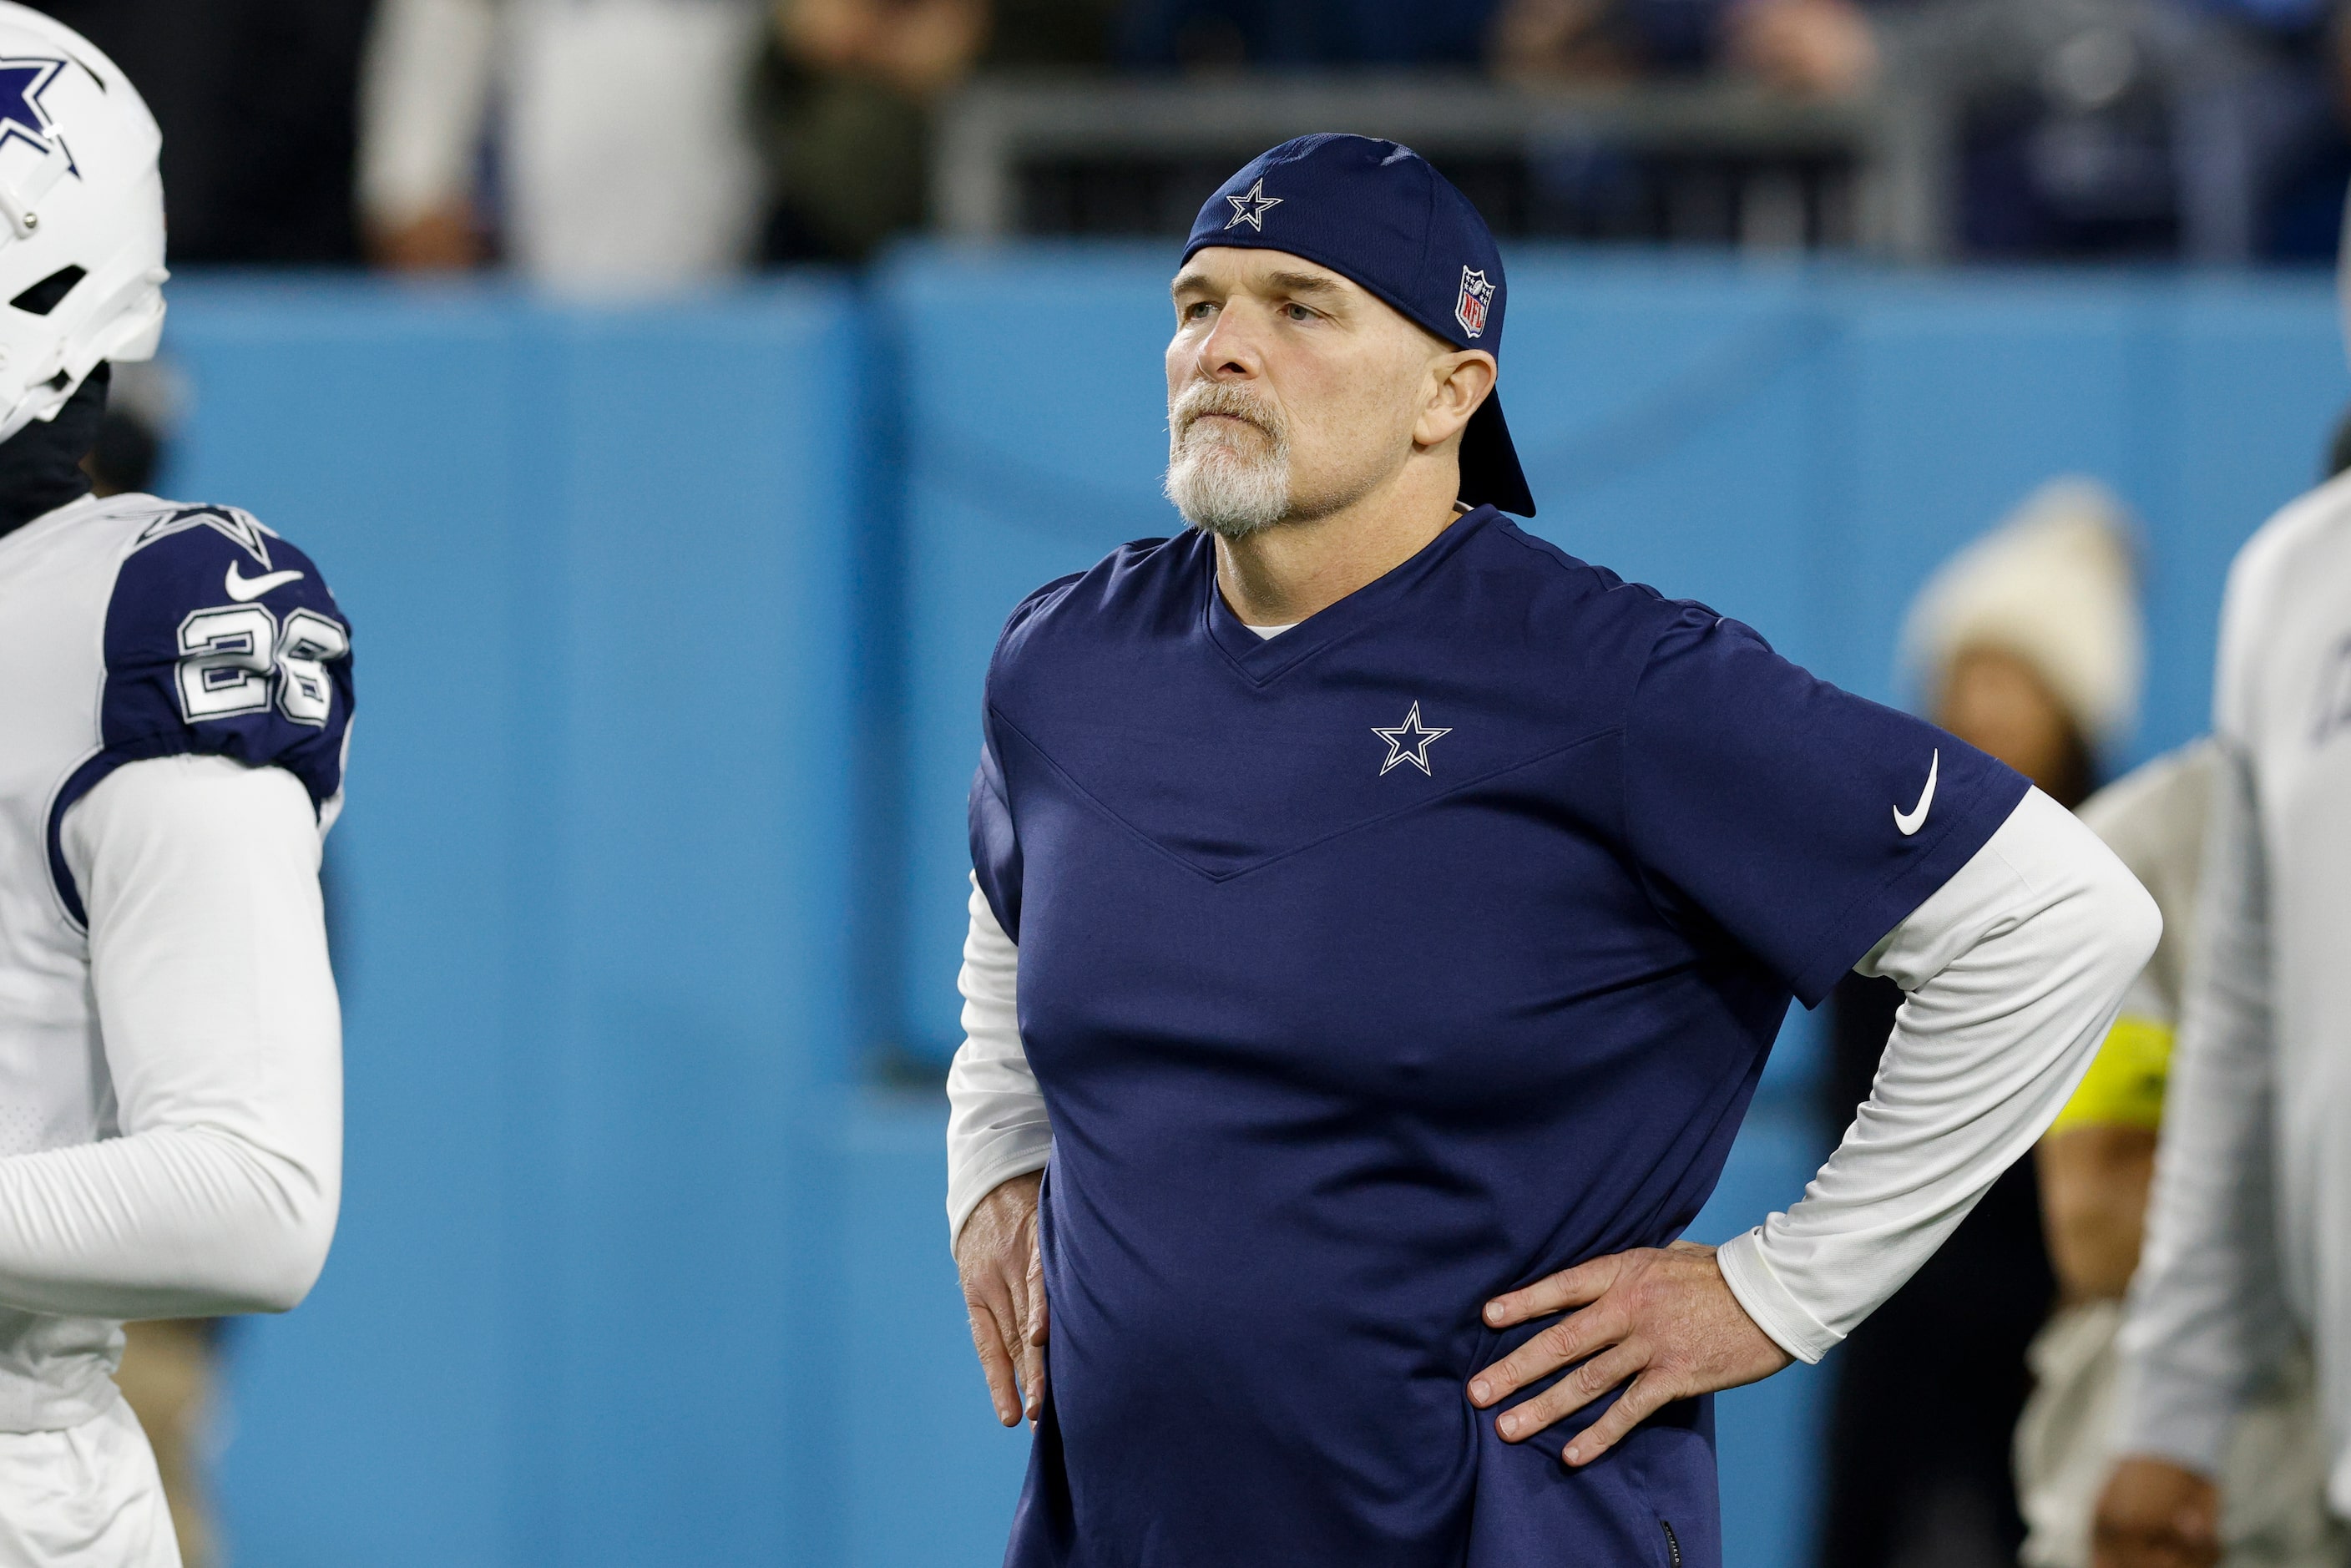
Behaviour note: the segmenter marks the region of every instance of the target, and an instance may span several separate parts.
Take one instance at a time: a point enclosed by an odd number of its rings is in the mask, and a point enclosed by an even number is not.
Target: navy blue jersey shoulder
[[[2029,782],[1996,759],[1911,716],[1853,695],[1780,656],[1758,632],[1693,600],[1674,600],[1576,559],[1510,525],[1497,533],[1608,586],[1618,611],[1614,653],[1637,651],[1637,685],[1627,695],[1623,752],[1626,841],[1659,910],[1679,925],[1715,927],[1763,961],[1807,1006],[1818,1004],[1843,974],[1975,853],[2021,800]],[[1552,645],[1584,670],[1595,652],[1591,617],[1552,623]]]
[[[105,678],[99,717],[99,750],[75,772],[52,807],[49,824],[51,866],[68,909],[78,921],[85,915],[64,862],[59,832],[66,811],[115,769],[134,761],[175,755],[217,755],[252,766],[279,766],[300,780],[321,810],[341,791],[345,742],[353,710],[350,627],[312,559],[238,508],[188,505],[161,514],[142,530],[118,568],[103,632]]]

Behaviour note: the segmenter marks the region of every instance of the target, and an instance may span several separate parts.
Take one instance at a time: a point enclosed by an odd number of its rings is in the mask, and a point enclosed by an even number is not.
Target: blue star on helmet
[[[67,64],[63,59],[35,57],[0,57],[0,145],[13,139],[26,141],[43,154],[63,150],[63,142],[55,137],[53,123],[42,104],[41,98]]]
[[[1264,194],[1260,176],[1244,195],[1226,197],[1234,209],[1234,214],[1224,226],[1228,230],[1245,220],[1255,230],[1262,233],[1262,219],[1272,205],[1280,204],[1283,199]]]

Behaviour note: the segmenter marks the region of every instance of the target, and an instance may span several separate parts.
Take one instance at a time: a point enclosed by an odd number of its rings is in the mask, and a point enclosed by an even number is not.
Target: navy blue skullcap
[[[1479,348],[1499,356],[1507,290],[1499,252],[1485,221],[1468,199],[1418,154],[1395,142],[1351,134],[1320,133],[1294,139],[1262,153],[1237,172],[1203,205],[1187,239],[1183,259],[1207,246],[1244,246],[1291,253],[1348,277],[1434,334],[1459,348]],[[1490,393],[1468,424],[1460,443],[1460,500],[1532,517],[1535,508],[1496,393]]]

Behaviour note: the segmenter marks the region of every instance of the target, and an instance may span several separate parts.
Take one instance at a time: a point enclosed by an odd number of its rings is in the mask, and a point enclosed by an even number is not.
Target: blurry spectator
[[[2231,0],[1936,0],[1886,32],[1890,74],[1956,98],[1964,109],[1963,236],[1970,250],[1984,254],[2166,248],[2201,261],[2244,261],[2264,254],[2325,254],[2340,193],[2339,174],[2323,198],[2319,242],[2289,244],[2280,219],[2291,172],[2314,158],[2335,168],[2343,144],[2331,59],[2319,46],[2324,16],[2314,4],[2297,25],[2274,7]]]
[[[762,125],[776,188],[764,253],[768,260],[862,260],[888,237],[920,226],[926,209],[931,108],[977,68],[1030,70],[1103,65],[1116,0],[776,0],[776,41],[762,73]]]
[[[2351,1562],[2351,1276],[2344,1253],[2351,1109],[2340,1046],[2346,932],[2345,734],[2351,729],[2351,643],[2342,633],[2342,607],[2351,595],[2345,454],[2339,431],[2328,457],[2336,476],[2274,515],[2237,554],[2227,577],[2213,687],[2210,797],[2199,873],[2201,882],[2140,1258],[2126,1296],[2108,1429],[2115,1461],[2097,1497],[2091,1533],[2096,1568],[2173,1568],[2242,1560],[2243,1479],[2253,1473],[2292,1505],[2313,1485],[2324,1485],[2327,1516],[2294,1561]],[[2316,1384],[2316,1422],[2297,1414],[2276,1457],[2247,1453],[2306,1378]],[[2338,282],[2351,287],[2351,245],[2345,245]],[[2299,1445],[2315,1425],[2316,1462]]]
[[[2091,799],[2080,813],[2157,899],[2165,917],[2161,942],[2082,1083],[2034,1152],[2062,1304],[2029,1353],[2036,1384],[2015,1442],[2019,1491],[2030,1531],[2022,1557],[2025,1568],[2090,1568],[2093,1508],[2120,1440],[2115,1406],[2123,1295],[2137,1265],[2198,899],[2201,851],[2217,759],[2208,739],[2149,762]],[[2220,1535],[2227,1568],[2339,1568],[2343,1558],[2325,1515],[2325,1452],[2319,1437],[2313,1371],[2306,1350],[2297,1344],[2277,1381],[2256,1397],[2238,1423],[2222,1472],[2224,1500]]]
[[[2137,1260],[2165,1087],[2211,777],[2210,745],[2199,742],[2139,768],[2084,802],[2080,813],[2156,899],[2165,919],[2158,951],[2127,996],[2088,1073],[2035,1148],[2048,1245],[2059,1288],[2059,1307],[2033,1342],[2029,1357],[2035,1383],[2015,1441],[2018,1490],[2029,1533],[2021,1559],[2027,1568],[2088,1568],[2090,1511],[2107,1465],[2114,1339],[2122,1295]]]
[[[2047,1316],[2053,1292],[2032,1164],[2014,1166],[1919,1273],[1844,1343],[1832,1406],[1824,1568],[1879,1568],[1929,1562],[1961,1568],[2011,1565],[2025,1535],[2011,1475],[2011,1444],[2029,1388],[2025,1350]],[[2003,525],[1947,562],[1921,592],[1904,632],[1904,673],[1934,721],[2019,769],[2064,806],[2077,806],[2091,791],[2097,751],[2128,730],[2137,701],[2142,636],[2124,516],[2118,502],[2095,483],[2068,479],[2039,490]],[[1869,1088],[1903,994],[1889,983],[1848,976],[1831,997],[1832,1124],[1846,1125]]]
[[[560,287],[590,290],[662,288],[728,274],[749,260],[762,205],[763,181],[750,133],[747,93],[768,23],[756,0],[382,0],[369,43],[362,89],[360,197],[371,253],[383,266],[409,269],[475,266],[495,243],[523,274]]]
[[[1119,53],[1123,64],[1144,68],[1244,67],[1276,70],[1343,67],[1472,67],[1479,64],[1493,0],[1457,0],[1436,5],[1422,0],[1131,0],[1120,26]]]
[[[1876,65],[1871,26],[1850,0],[1500,0],[1487,38],[1489,59],[1494,71],[1509,78],[1594,79],[1697,70],[1728,58],[1754,69],[1777,87],[1810,94],[1837,94],[1856,89],[1869,79]]]
[[[1841,97],[1858,91],[1875,79],[1882,64],[1876,36],[1866,14],[1852,0],[1751,0],[1732,7],[1727,16],[1724,42],[1730,62],[1780,89],[1807,96]]]
[[[1955,135],[1956,238],[1963,251],[1981,256],[2175,252],[2207,262],[2331,256],[2351,146],[2344,129],[2351,90],[2340,0],[1503,0],[1490,39],[1493,66],[1503,76],[1572,79],[1719,67],[1799,96],[1845,98],[1874,89],[1944,118]]]
[[[356,78],[371,0],[31,0],[32,5],[83,33],[137,82],[162,130],[162,176],[171,193],[171,259],[174,266],[191,263],[283,264],[350,263],[358,258],[351,200]]]
[[[2321,260],[2335,255],[2346,181],[2351,172],[2351,57],[2344,25],[2351,15],[2338,0],[2198,0],[2227,25],[2242,77],[2211,95],[2204,109],[2210,121],[2184,125],[2193,176],[2212,187],[2208,201],[2231,202],[2231,183],[2242,180],[2245,231],[2205,247],[2205,253],[2222,258],[2246,254],[2272,259]]]
[[[2017,1436],[2018,1483],[2031,1532],[2022,1558],[2026,1568],[2091,1568],[2093,1510],[2116,1450],[2130,1446],[2116,1413],[2123,1296],[2138,1264],[2176,1037],[2193,951],[2204,845],[2218,753],[2209,737],[2143,766],[2087,801],[2081,813],[2156,898],[2165,918],[2160,944],[2082,1085],[2035,1150],[2062,1306],[2032,1347],[2036,1385]],[[2275,1379],[2251,1397],[2222,1458],[2218,1541],[2224,1568],[2340,1568],[2342,1541],[2325,1509],[2326,1462],[2308,1345],[2290,1345]],[[2351,470],[2351,415],[2332,435],[2322,471],[2329,478]]]
[[[1917,0],[1861,7],[1850,0],[1743,0],[1726,14],[1728,56],[1768,81],[1803,92],[1851,93],[1884,74],[1895,92],[1940,98],[1959,121],[1960,242],[1974,255],[2011,255],[2169,249],[2203,261],[2328,255],[2345,167],[2341,53],[2331,42],[2333,0]]]
[[[1636,77],[1643,65],[1636,40],[1623,25],[1617,6],[1609,0],[1504,0],[1492,20],[1489,49],[1493,72],[1506,80],[1608,82]]]
[[[765,90],[769,157],[778,178],[766,249],[771,259],[862,259],[889,235],[919,226],[925,210],[929,104],[969,73],[990,30],[987,0],[778,0],[778,47],[769,57]]]

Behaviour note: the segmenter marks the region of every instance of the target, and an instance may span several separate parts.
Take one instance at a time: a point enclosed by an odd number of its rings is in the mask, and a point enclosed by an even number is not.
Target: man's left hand
[[[1495,1427],[1504,1441],[1521,1442],[1630,1379],[1615,1404],[1567,1444],[1562,1458],[1578,1468],[1600,1457],[1642,1420],[1673,1401],[1758,1381],[1790,1364],[1792,1356],[1763,1333],[1738,1302],[1720,1272],[1712,1248],[1679,1241],[1666,1249],[1642,1249],[1591,1260],[1487,1303],[1483,1322],[1496,1331],[1567,1309],[1577,1309],[1472,1379],[1468,1389],[1473,1405],[1485,1409],[1562,1367],[1583,1363],[1541,1395],[1499,1415]]]

